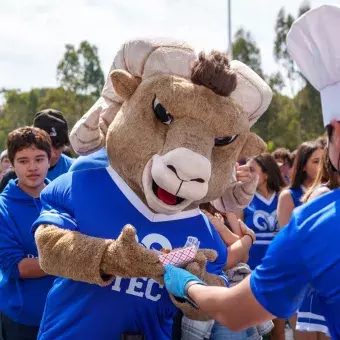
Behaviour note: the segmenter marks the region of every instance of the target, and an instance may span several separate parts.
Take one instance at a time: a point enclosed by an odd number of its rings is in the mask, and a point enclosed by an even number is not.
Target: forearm
[[[48,275],[41,269],[41,268],[39,264],[39,260],[34,258],[24,258],[18,263],[18,267],[19,273],[21,278],[38,278],[43,277]]]
[[[198,306],[201,311],[232,330],[238,331],[274,318],[275,317],[265,310],[256,300],[251,291],[248,277],[239,284],[232,288],[214,287],[205,286],[197,284],[190,286],[187,293],[190,297]]]
[[[239,263],[244,261],[244,260],[248,255],[250,247],[251,249],[252,244],[252,240],[250,236],[246,235],[244,236],[229,247],[228,248],[228,255],[227,260],[226,269],[230,269],[234,267]]]
[[[243,219],[242,215],[242,211],[238,213],[238,215],[235,213],[226,213],[227,218],[231,229],[233,233],[240,237],[242,237],[242,234],[238,219],[238,218]]]
[[[222,228],[218,228],[217,230],[223,241],[226,245],[228,247],[235,243],[236,242],[241,238],[235,234],[231,231],[230,231],[226,226]]]

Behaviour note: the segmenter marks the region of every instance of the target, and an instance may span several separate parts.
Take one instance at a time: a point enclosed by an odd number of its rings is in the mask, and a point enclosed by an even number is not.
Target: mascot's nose
[[[175,167],[171,165],[167,165],[167,168],[174,172],[179,179],[181,179],[178,175],[177,171]],[[202,178],[195,178],[190,180],[191,181],[201,183],[205,183],[205,180]]]
[[[153,179],[159,187],[174,195],[193,201],[201,199],[207,194],[209,181],[211,176],[211,164],[208,158],[186,148],[176,148],[162,156],[158,155],[153,156],[153,159],[151,171]]]
[[[177,176],[179,180],[188,182],[192,181],[193,182],[203,183],[208,182],[211,176],[211,163],[206,157],[201,155],[186,148],[177,148],[160,157],[165,166],[170,170]]]

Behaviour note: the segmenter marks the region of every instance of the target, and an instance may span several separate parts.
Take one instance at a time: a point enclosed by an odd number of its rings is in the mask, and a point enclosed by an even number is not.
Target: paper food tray
[[[197,245],[193,245],[188,247],[172,251],[171,252],[167,254],[163,254],[159,255],[159,259],[162,264],[165,265],[170,264],[179,267],[184,267],[188,264],[193,261],[197,253]]]

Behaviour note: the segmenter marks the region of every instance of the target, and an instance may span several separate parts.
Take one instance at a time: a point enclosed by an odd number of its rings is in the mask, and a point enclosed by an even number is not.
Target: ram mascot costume
[[[44,190],[41,197],[43,209],[33,228],[38,249],[41,266],[45,272],[58,277],[48,296],[39,336],[42,339],[119,339],[130,334],[143,334],[146,339],[171,339],[172,319],[178,307],[191,319],[207,320],[200,310],[169,295],[162,284],[164,269],[155,250],[181,248],[191,236],[201,243],[195,258],[185,268],[197,275],[209,285],[227,286],[223,271],[227,257],[226,247],[218,234],[198,208],[200,203],[213,201],[222,210],[238,210],[249,202],[256,186],[256,179],[246,183],[235,182],[232,175],[236,161],[241,158],[257,155],[265,149],[265,143],[249,129],[267,108],[271,100],[271,90],[259,76],[241,62],[228,60],[224,53],[198,54],[186,43],[167,40],[143,40],[126,42],[116,55],[101,97],[76,125],[71,134],[72,145],[79,154],[88,154],[106,145],[110,165],[106,168],[71,172],[60,177]]]

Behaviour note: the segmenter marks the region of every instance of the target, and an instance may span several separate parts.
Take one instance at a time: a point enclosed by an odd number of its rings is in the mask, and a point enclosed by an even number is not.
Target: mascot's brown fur
[[[154,212],[164,214],[174,214],[197,207],[200,203],[214,200],[222,196],[230,185],[234,164],[240,158],[256,155],[265,150],[265,143],[256,135],[249,131],[251,118],[244,108],[231,97],[238,85],[237,75],[230,67],[227,57],[223,53],[214,52],[208,55],[201,53],[198,59],[192,65],[190,77],[177,76],[175,72],[157,73],[143,80],[124,69],[114,69],[110,76],[115,94],[119,96],[122,105],[114,104],[117,109],[108,128],[106,139],[107,151],[111,166],[144,203],[148,205]],[[137,243],[135,237],[135,229],[131,226],[126,226],[118,239],[112,240],[90,237],[74,231],[62,230],[52,225],[41,225],[35,235],[42,269],[50,274],[104,286],[110,284],[117,275],[125,278],[138,277],[147,277],[162,282],[163,269],[156,254]],[[194,262],[185,268],[197,275],[211,285],[224,285],[223,281],[220,277],[206,273],[205,268],[207,259],[212,262],[216,256],[215,252],[200,250]],[[202,315],[187,304],[182,304],[173,300],[190,318],[205,319]],[[163,46],[167,52],[172,51],[176,46]],[[244,191],[246,187],[238,187],[239,193]],[[178,64],[182,60],[175,60]],[[102,138],[102,133],[97,138]]]

